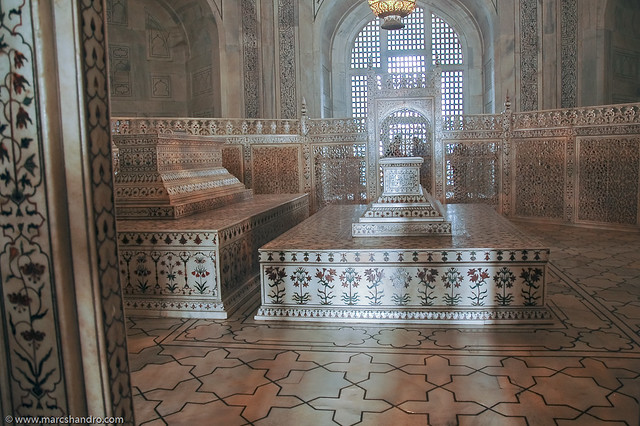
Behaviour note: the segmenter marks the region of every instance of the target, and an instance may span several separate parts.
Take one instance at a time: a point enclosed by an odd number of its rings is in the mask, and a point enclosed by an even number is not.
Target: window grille
[[[389,73],[413,75],[427,71],[427,63],[436,64],[436,60],[442,68],[442,112],[444,116],[458,115],[463,114],[464,96],[464,65],[462,49],[457,33],[444,19],[432,13],[426,13],[424,9],[417,7],[413,13],[404,19],[405,27],[399,30],[389,31],[379,31],[379,21],[375,19],[366,24],[357,36],[351,51],[351,66],[350,77],[351,81],[352,115],[357,118],[367,117],[367,97],[366,74],[369,67],[385,70]],[[430,44],[427,37],[430,33]]]

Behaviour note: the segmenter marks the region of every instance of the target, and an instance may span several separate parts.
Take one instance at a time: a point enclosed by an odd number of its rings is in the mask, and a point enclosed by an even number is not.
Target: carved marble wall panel
[[[169,43],[170,32],[163,27],[159,20],[155,17],[145,8],[146,17],[145,22],[145,26],[147,37],[147,57],[151,59],[171,59],[171,50]]]
[[[0,156],[2,165],[0,259],[1,358],[0,387],[2,415],[8,424],[11,416],[45,416],[45,420],[51,420],[50,416],[115,416],[121,424],[134,424],[121,288],[115,267],[117,263],[109,123],[107,52],[105,42],[104,0],[86,0],[82,2],[42,2],[27,0],[0,0],[0,106]]]
[[[278,0],[279,69],[280,77],[280,116],[283,118],[293,119],[298,117],[297,81],[296,28],[296,7],[293,0]]]
[[[242,0],[241,4],[242,22],[242,42],[244,69],[243,75],[244,87],[244,99],[245,117],[250,118],[258,118],[260,114],[259,85],[260,75],[258,33],[259,33],[258,22],[258,13],[256,4],[256,0]]]
[[[637,79],[640,74],[640,56],[635,52],[618,49],[614,49],[612,55],[612,66],[615,77],[617,78],[634,80]]]
[[[118,97],[127,97],[132,96],[133,92],[132,86],[131,67],[130,49],[128,46],[111,44],[109,47],[110,81],[110,89],[111,96]]]
[[[161,134],[184,133],[195,135],[220,135],[233,136],[264,135],[271,139],[282,139],[282,135],[297,135],[301,133],[300,120],[292,120],[258,119],[255,120],[241,119],[199,118],[192,117],[186,118],[136,118],[127,117],[123,118],[113,118],[111,122],[111,132],[117,135],[140,134]]]
[[[634,105],[610,105],[541,111],[514,113],[512,123],[505,123],[511,125],[511,130],[521,130],[540,131],[546,129],[553,131],[558,128],[575,127],[577,132],[588,132],[599,135],[610,133],[618,134],[622,132],[636,132],[637,128],[622,125],[640,124],[640,104]],[[606,125],[612,126],[607,128]]]
[[[192,95],[195,96],[213,92],[212,79],[212,71],[211,67],[206,67],[201,69],[194,72],[191,79],[192,81]]]
[[[325,0],[313,0],[314,2],[314,16],[317,16],[318,12],[320,9],[324,1]]]
[[[512,141],[514,163],[512,163],[515,189],[514,214],[517,216],[547,218],[563,220],[565,210],[565,192],[566,184],[565,167],[566,141],[561,139],[528,139]]]
[[[445,156],[446,178],[445,194],[447,203],[477,203],[498,204],[500,189],[501,163],[500,140],[496,141],[469,141],[461,142],[445,141]]]
[[[171,76],[167,75],[151,75],[150,79],[151,85],[151,98],[171,98]]]
[[[577,0],[561,0],[561,88],[561,108],[568,108],[575,107],[577,102],[577,73],[578,61],[577,57],[578,53],[578,4]]]
[[[106,0],[106,9],[107,23],[110,25],[128,25],[128,7],[127,0]]]
[[[520,15],[519,20],[521,53],[520,51],[520,111],[532,111],[538,109],[538,55],[539,51],[538,22],[538,0],[520,0]]]
[[[298,144],[293,145],[270,146],[252,145],[251,150],[252,188],[256,194],[266,194],[297,193],[302,192],[302,172],[303,168],[302,159],[302,147]]]
[[[244,166],[243,149],[243,145],[224,145],[222,148],[222,165],[234,176],[241,182],[244,182]]]
[[[640,137],[630,137],[578,138],[578,145],[578,221],[601,222],[619,224],[635,224],[640,223],[639,213],[640,181]]]
[[[326,145],[314,145],[312,149],[313,153],[313,184],[315,199],[314,211],[328,204],[367,204],[366,189],[366,143],[357,144],[341,145],[336,144]]]

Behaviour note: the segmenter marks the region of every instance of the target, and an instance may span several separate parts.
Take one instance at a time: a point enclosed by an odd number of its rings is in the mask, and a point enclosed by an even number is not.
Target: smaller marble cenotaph
[[[383,192],[376,202],[370,204],[365,212],[358,221],[352,224],[352,237],[398,236],[451,235],[451,223],[444,218],[442,205],[438,201],[433,199],[429,193],[424,190],[420,183],[420,168],[424,159],[420,157],[387,157],[379,160],[382,169],[383,179]]]

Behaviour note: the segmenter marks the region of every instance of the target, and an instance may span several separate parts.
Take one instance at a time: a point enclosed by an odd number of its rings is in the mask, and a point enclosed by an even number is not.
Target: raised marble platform
[[[307,194],[284,194],[280,195],[255,195],[252,199],[239,202],[210,211],[178,219],[129,219],[117,221],[120,275],[127,314],[141,316],[225,318],[246,298],[259,291],[259,277],[258,248],[272,239],[306,219],[309,214],[309,203]]]
[[[448,205],[443,207],[445,219],[452,224],[452,236],[351,237],[352,223],[364,213],[366,206],[336,206],[325,208],[296,227],[260,248],[261,305],[255,318],[261,320],[344,321],[381,322],[440,322],[497,324],[504,323],[552,323],[551,314],[546,307],[545,282],[549,249],[533,237],[523,233],[487,205]]]

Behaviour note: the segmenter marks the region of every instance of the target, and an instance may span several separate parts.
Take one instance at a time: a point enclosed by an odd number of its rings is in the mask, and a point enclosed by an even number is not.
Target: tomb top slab
[[[455,204],[444,206],[444,218],[452,223],[452,236],[424,236],[352,237],[352,223],[362,215],[368,206],[362,205],[339,205],[327,206],[302,224],[294,228],[262,247],[261,251],[302,250],[306,251],[377,250],[409,250],[413,249],[428,250],[470,250],[474,249],[509,250],[533,250],[548,253],[548,249],[536,238],[521,231],[507,219],[501,216],[490,206],[482,205]]]
[[[223,206],[216,209],[177,219],[148,219],[122,220],[118,221],[118,232],[156,232],[160,230],[169,230],[173,232],[205,230],[212,232],[227,228],[274,207],[279,206],[285,203],[306,202],[307,194],[267,194],[263,195],[254,195],[252,198]]]

